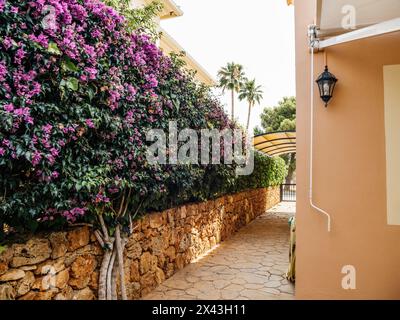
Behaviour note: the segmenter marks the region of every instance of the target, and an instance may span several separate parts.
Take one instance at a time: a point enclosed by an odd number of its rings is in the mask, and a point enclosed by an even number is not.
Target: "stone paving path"
[[[148,300],[185,300],[228,299],[249,300],[294,299],[294,286],[285,279],[285,275],[288,266],[289,234],[288,218],[294,214],[295,208],[295,203],[281,203],[256,219],[237,233],[203,257],[176,273],[143,299]]]

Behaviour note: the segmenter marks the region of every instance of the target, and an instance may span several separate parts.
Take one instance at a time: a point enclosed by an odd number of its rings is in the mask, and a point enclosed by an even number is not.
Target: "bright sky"
[[[250,125],[251,128],[260,124],[260,115],[264,107],[274,106],[284,96],[295,95],[295,61],[294,38],[294,17],[293,6],[288,7],[285,0],[174,0],[185,13],[182,17],[165,20],[162,24],[163,28],[215,78],[219,69],[232,61],[243,65],[248,78],[255,78],[264,89],[264,99],[261,105],[253,108]],[[248,107],[246,102],[236,101],[235,111],[240,123],[246,126]],[[230,115],[230,95],[228,94],[221,99]]]

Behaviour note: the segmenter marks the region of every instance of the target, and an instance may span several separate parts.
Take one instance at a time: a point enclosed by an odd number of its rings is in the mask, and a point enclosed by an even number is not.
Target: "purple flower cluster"
[[[40,220],[44,222],[48,221],[52,221],[59,216],[61,216],[65,218],[68,222],[72,223],[76,222],[76,220],[84,216],[87,211],[87,208],[77,207],[75,207],[69,210],[60,211],[54,208],[48,208],[44,213],[40,219]]]
[[[64,210],[66,211],[62,212],[62,216],[68,221],[73,223],[74,222],[81,217],[84,216],[87,210],[87,208],[84,208],[76,207],[70,210]]]
[[[34,34],[30,34],[29,37],[30,40],[38,44],[44,48],[47,48],[49,43],[48,42],[48,37],[42,33],[41,33],[37,36]]]
[[[28,71],[30,72],[25,72],[20,69],[14,72],[13,77],[13,83],[17,96],[24,99],[26,104],[32,104],[32,98],[40,94],[41,92],[41,86],[36,80],[37,72],[33,70]],[[18,54],[19,49],[16,53]]]
[[[6,80],[7,70],[7,69],[6,65],[4,61],[0,61],[0,82],[2,82]]]
[[[110,202],[110,198],[106,196],[105,197],[102,193],[98,193],[100,194],[97,194],[93,202],[96,204],[103,203],[108,203]]]
[[[89,129],[90,128],[95,128],[95,124],[94,124],[92,119],[86,119],[85,122]]]

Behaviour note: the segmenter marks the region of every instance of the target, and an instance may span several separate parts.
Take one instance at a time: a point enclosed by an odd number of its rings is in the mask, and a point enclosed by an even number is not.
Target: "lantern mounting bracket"
[[[314,49],[314,52],[319,50],[320,47],[319,28],[317,25],[313,24],[308,26],[308,41],[309,47],[310,49]]]

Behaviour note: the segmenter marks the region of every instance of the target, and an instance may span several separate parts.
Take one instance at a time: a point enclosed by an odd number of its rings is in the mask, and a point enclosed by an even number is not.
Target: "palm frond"
[[[227,89],[236,91],[237,92],[241,89],[243,82],[243,81],[245,77],[243,69],[244,69],[242,65],[234,63],[235,62],[231,62],[226,65],[226,66],[221,68],[218,72],[219,83],[219,87],[223,89],[223,91],[227,90]]]
[[[241,101],[246,99],[251,105],[255,105],[256,103],[260,104],[262,99],[263,99],[263,91],[261,86],[256,84],[256,80],[255,79],[251,80],[246,79],[246,81],[243,85],[239,91],[239,98]]]

